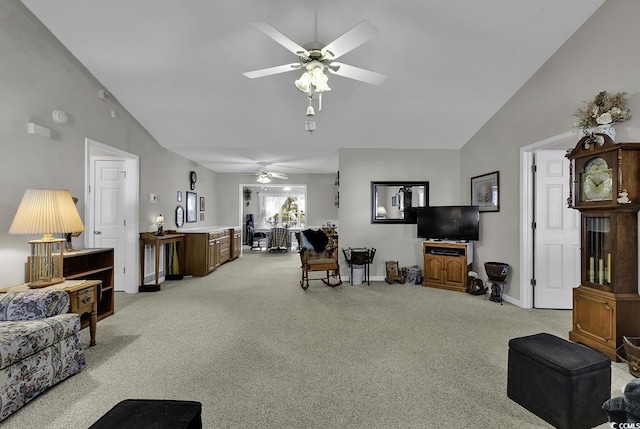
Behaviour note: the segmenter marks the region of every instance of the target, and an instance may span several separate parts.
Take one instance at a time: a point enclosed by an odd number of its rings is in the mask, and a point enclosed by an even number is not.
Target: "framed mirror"
[[[415,224],[417,221],[417,207],[424,207],[429,205],[429,182],[407,181],[388,181],[386,182],[371,182],[371,223],[402,223]]]
[[[182,205],[178,205],[175,212],[176,218],[175,222],[177,227],[179,228],[183,227],[184,221],[184,209]]]

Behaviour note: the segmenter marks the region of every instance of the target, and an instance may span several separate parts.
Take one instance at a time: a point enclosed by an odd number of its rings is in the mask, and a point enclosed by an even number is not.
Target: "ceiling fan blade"
[[[374,85],[378,85],[386,79],[386,75],[341,63],[333,62],[326,68],[332,73],[344,77],[360,81]]]
[[[299,56],[302,55],[309,57],[309,52],[301,46],[290,39],[272,26],[268,23],[263,21],[259,21],[257,22],[252,22],[253,25],[281,45],[291,52]]]
[[[363,20],[355,26],[320,50],[323,55],[329,53],[331,59],[336,59],[371,39],[379,34],[379,30],[370,22],[366,20]]]
[[[245,76],[252,79],[286,72],[296,70],[300,68],[303,65],[299,63],[292,63],[290,64],[282,65],[274,67],[252,71],[243,73]]]
[[[274,178],[284,179],[288,179],[288,177],[286,174],[282,173],[272,172],[268,172],[267,175]]]

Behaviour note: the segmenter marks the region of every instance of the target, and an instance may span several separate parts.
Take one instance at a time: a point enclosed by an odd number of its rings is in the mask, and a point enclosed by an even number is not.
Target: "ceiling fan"
[[[255,174],[257,177],[257,182],[263,184],[271,182],[271,178],[283,179],[284,180],[288,179],[288,177],[285,173],[271,172],[266,170],[266,165],[263,165],[261,169],[258,170]]]
[[[252,79],[297,70],[304,69],[302,76],[294,82],[300,91],[307,93],[311,103],[307,109],[307,116],[315,115],[311,102],[316,93],[319,97],[319,110],[321,110],[321,93],[331,90],[327,84],[328,78],[324,71],[340,76],[375,85],[382,83],[386,79],[385,75],[335,61],[335,60],[379,34],[379,30],[370,22],[365,19],[330,43],[326,45],[317,41],[317,0],[316,1],[314,42],[301,46],[266,22],[252,22],[254,26],[298,57],[298,62],[248,72],[242,73],[247,77]]]

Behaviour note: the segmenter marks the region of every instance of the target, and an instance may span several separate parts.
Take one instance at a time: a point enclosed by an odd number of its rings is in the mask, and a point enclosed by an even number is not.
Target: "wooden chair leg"
[[[332,270],[327,270],[326,273],[326,279],[322,279],[323,283],[331,287],[335,287],[341,285],[342,283],[339,270],[334,270],[334,277],[337,277],[337,283],[331,283],[330,279],[331,273]]]
[[[302,269],[302,277],[300,283],[302,289],[306,291],[309,286],[308,279],[308,271],[307,271],[304,269]]]

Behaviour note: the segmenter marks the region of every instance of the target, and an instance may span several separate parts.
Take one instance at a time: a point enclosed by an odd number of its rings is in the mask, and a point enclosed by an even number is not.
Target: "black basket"
[[[489,280],[497,282],[504,282],[508,276],[509,270],[509,265],[505,263],[497,262],[487,262],[483,265],[485,265],[485,269]]]
[[[616,350],[616,355],[622,361],[628,364],[629,371],[634,377],[639,378],[640,376],[640,337],[629,337],[623,336],[623,345]]]

